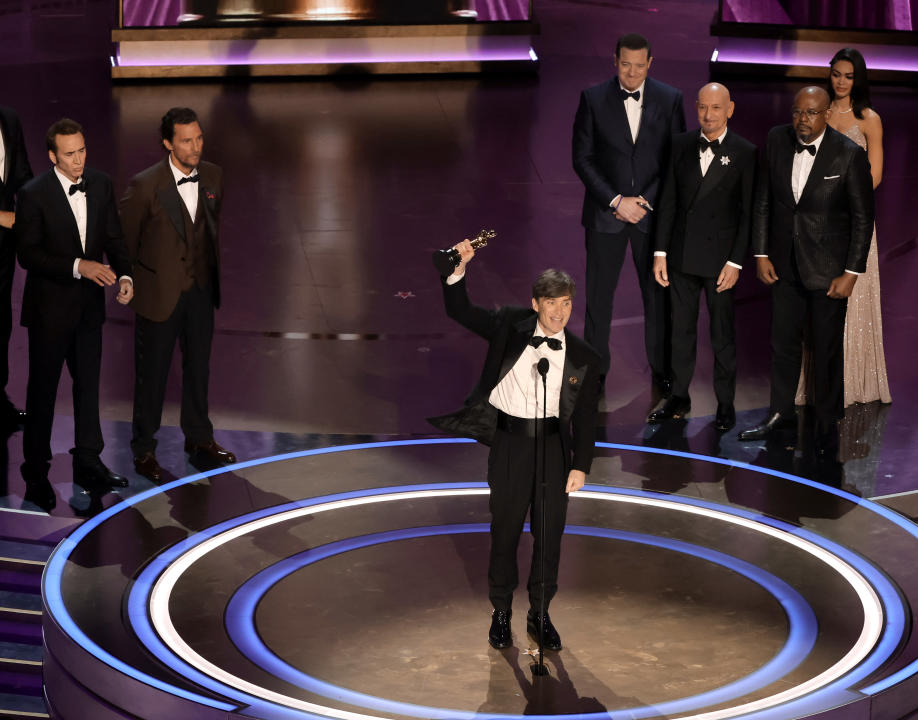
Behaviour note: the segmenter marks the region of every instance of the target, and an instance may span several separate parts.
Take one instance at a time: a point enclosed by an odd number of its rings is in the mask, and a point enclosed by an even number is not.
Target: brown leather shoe
[[[236,462],[236,457],[234,453],[220,446],[215,440],[211,439],[209,442],[202,444],[194,444],[186,439],[184,447],[185,452],[192,456],[196,455],[212,461],[224,464],[232,464]]]
[[[134,465],[135,469],[140,475],[145,477],[154,482],[159,482],[162,478],[163,474],[163,470],[159,464],[152,450],[134,458]]]

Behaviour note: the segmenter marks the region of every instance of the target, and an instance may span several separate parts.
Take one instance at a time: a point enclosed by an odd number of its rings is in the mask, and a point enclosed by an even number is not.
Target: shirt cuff
[[[452,273],[446,280],[447,285],[453,285],[463,278],[465,273],[460,274]]]
[[[124,275],[119,277],[119,284],[121,280],[127,280],[133,287],[133,281],[131,277],[127,275]]]
[[[81,279],[81,275],[78,270],[78,268],[81,258],[76,258],[73,263],[72,274],[75,279]]]
[[[845,273],[854,274],[852,275],[858,276],[863,273],[859,273],[855,271],[849,269],[845,269]]]
[[[654,251],[654,257],[666,257],[667,253],[664,251]]]
[[[727,261],[727,263],[726,264],[730,266],[739,270],[741,270],[742,266],[731,261]]]
[[[609,206],[609,207],[614,209],[620,201],[623,195],[619,194],[618,194],[610,201]]]
[[[767,258],[769,256],[766,254],[755,254],[754,257],[763,257]]]

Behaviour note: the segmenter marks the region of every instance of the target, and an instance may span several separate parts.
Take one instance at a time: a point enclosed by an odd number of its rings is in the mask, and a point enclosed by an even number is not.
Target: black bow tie
[[[85,193],[85,180],[81,179],[78,183],[72,184],[69,189],[69,196],[73,196],[77,191]]]
[[[795,153],[798,154],[805,151],[810,153],[811,155],[815,156],[816,152],[816,148],[815,145],[805,145],[798,141],[795,147]]]
[[[177,181],[177,186],[180,186],[185,183],[199,183],[199,175],[195,173],[195,175],[184,177]]]
[[[636,91],[630,92],[621,87],[619,89],[621,99],[625,100],[630,97],[636,101],[640,100],[641,91]]]
[[[562,350],[562,341],[556,338],[535,335],[530,339],[529,344],[537,349],[543,342],[547,344],[550,349],[555,350]]]
[[[720,145],[719,138],[709,142],[705,137],[699,137],[697,142],[699,150],[702,153],[709,149],[713,152],[716,152]]]

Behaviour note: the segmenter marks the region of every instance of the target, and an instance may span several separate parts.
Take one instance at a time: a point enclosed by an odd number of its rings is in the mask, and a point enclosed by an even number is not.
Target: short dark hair
[[[866,63],[862,54],[855,48],[846,47],[840,50],[834,55],[829,64],[830,70],[838,61],[849,61],[853,67],[853,82],[850,94],[851,102],[855,117],[863,119],[863,110],[872,107],[870,97]],[[835,94],[830,74],[827,90],[831,101],[835,101]]]
[[[75,121],[69,118],[61,118],[50,126],[46,134],[46,144],[48,151],[57,153],[56,140],[56,135],[74,135],[83,132],[83,127]]]
[[[185,107],[175,107],[168,110],[161,120],[160,132],[162,140],[172,142],[174,137],[176,124],[184,125],[199,122],[197,115],[192,109]]]
[[[576,286],[574,281],[568,273],[562,270],[550,268],[545,270],[537,277],[532,286],[532,295],[533,299],[537,300],[541,298],[549,298],[570,297],[572,300],[576,291]]]
[[[652,57],[651,45],[645,37],[636,33],[629,33],[619,38],[616,45],[615,56],[619,57],[622,48],[633,50],[637,50],[646,49],[648,58]]]

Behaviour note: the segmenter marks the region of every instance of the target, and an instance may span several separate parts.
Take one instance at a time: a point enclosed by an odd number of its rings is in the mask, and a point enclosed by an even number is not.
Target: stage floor
[[[914,709],[918,648],[910,624],[918,587],[911,560],[918,548],[918,527],[885,508],[843,490],[744,464],[655,448],[601,443],[587,489],[571,497],[558,594],[550,609],[565,649],[545,654],[550,677],[532,679],[534,640],[525,634],[525,592],[517,593],[513,647],[500,652],[487,645],[488,496],[481,478],[487,451],[478,444],[448,439],[403,439],[328,446],[259,459],[178,480],[133,496],[88,520],[54,552],[44,575],[45,684],[53,715],[65,720],[107,711],[150,718],[221,717],[234,711],[251,718],[337,717],[445,718],[572,714],[583,717],[792,718],[849,705],[842,717],[869,717],[881,705],[902,715]],[[526,534],[519,550],[522,585],[527,575],[531,544]]]

